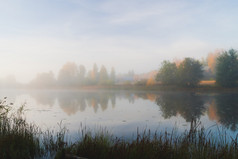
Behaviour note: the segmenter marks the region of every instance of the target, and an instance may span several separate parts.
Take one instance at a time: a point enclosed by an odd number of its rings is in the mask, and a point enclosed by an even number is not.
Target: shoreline
[[[170,91],[177,92],[185,91],[188,92],[195,92],[214,93],[231,93],[238,92],[238,87],[226,88],[213,85],[199,85],[195,87],[184,87],[180,86],[164,85],[160,84],[145,86],[147,85],[145,85],[126,84],[128,85],[101,85],[73,87],[28,87],[8,88],[1,88],[2,91],[7,90],[62,90],[62,91],[66,90],[85,91],[106,91],[110,90],[129,91],[139,91],[158,92]]]

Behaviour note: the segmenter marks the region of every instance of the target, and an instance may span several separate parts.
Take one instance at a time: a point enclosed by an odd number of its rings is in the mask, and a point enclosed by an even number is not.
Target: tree
[[[216,52],[210,53],[209,53],[206,60],[207,60],[207,63],[208,67],[212,74],[215,74],[216,70],[214,69],[216,69],[216,65],[217,59],[220,55],[220,53],[223,51],[219,50],[214,51]]]
[[[87,78],[88,82],[86,82],[90,85],[95,85],[99,83],[99,75],[98,68],[96,64],[96,62],[93,66],[93,69],[88,72],[88,78],[87,76],[88,80]]]
[[[79,68],[79,72],[78,76],[80,85],[84,85],[85,83],[85,78],[86,70],[84,66],[82,65],[80,65]]]
[[[55,86],[56,82],[54,75],[52,71],[48,72],[38,73],[36,77],[36,78],[31,81],[30,85],[34,87],[39,87],[46,88]]]
[[[77,85],[78,81],[77,79],[78,75],[78,68],[76,64],[72,62],[69,62],[64,65],[63,66],[60,70],[58,74],[58,81],[61,86],[73,86]]]
[[[154,76],[150,76],[146,82],[146,84],[147,86],[154,85],[156,84]]]
[[[109,77],[108,79],[108,73],[105,67],[105,66],[102,65],[102,66],[99,73],[99,84],[107,84],[108,82]]]
[[[221,86],[226,87],[231,87],[235,86],[238,79],[238,58],[237,60],[238,55],[236,50],[232,49],[231,49],[227,52],[228,51],[224,51],[217,59],[216,70],[216,83]]]
[[[92,85],[96,83],[93,83],[92,78],[92,72],[94,71],[90,70],[89,70],[87,74],[86,80],[85,84],[88,85]]]
[[[116,76],[115,70],[113,66],[111,69],[110,78],[110,82],[111,84],[115,84]]]
[[[195,60],[191,58],[185,58],[183,62],[179,65],[178,70],[178,84],[184,86],[193,87],[197,85],[199,83],[203,76],[203,73],[202,66],[198,60]]]
[[[98,83],[99,77],[98,66],[97,68],[96,62],[93,67],[92,74],[92,80],[96,85]]]
[[[217,57],[219,56],[222,51],[223,50],[215,50],[215,51],[208,54],[206,59],[202,59],[202,61],[201,62],[204,68],[204,75],[203,79],[206,80],[215,80],[216,68]]]
[[[156,74],[156,79],[157,81],[161,81],[164,84],[175,84],[177,79],[177,68],[175,63],[172,63],[168,61],[163,61],[162,66],[159,71],[157,75]]]
[[[86,73],[86,68],[82,65],[80,65],[79,68],[79,77],[84,78]]]

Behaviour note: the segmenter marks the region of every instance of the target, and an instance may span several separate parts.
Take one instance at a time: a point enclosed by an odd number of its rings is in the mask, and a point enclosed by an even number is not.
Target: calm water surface
[[[79,130],[82,125],[93,130],[97,130],[101,128],[105,128],[111,133],[120,137],[129,137],[136,134],[137,130],[142,131],[145,129],[149,129],[153,131],[170,130],[176,127],[179,132],[190,129],[191,120],[200,120],[203,126],[208,130],[212,130],[218,134],[221,128],[225,129],[229,135],[235,137],[238,131],[238,94],[234,93],[200,93],[178,92],[154,92],[132,91],[65,91],[39,90],[35,91],[9,90],[1,90],[0,95],[1,100],[6,96],[9,103],[14,102],[14,109],[25,103],[26,112],[25,115],[28,121],[33,122],[38,125],[43,129],[59,129],[59,124],[62,120],[63,125],[67,127],[71,136],[77,136]]]

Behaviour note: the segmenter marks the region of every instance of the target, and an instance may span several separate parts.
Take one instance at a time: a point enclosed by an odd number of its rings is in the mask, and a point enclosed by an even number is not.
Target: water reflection
[[[62,110],[69,115],[72,115],[79,111],[81,111],[81,112],[85,110],[86,106],[86,100],[85,102],[86,97],[85,94],[77,94],[70,92],[61,92],[57,94],[59,105]]]
[[[74,115],[78,112],[84,112],[88,108],[92,108],[94,114],[99,112],[97,111],[105,112],[109,108],[116,109],[114,108],[119,107],[122,105],[117,105],[117,101],[122,99],[127,102],[122,104],[128,104],[132,105],[139,101],[142,104],[146,104],[145,101],[149,101],[151,105],[157,105],[158,110],[158,114],[161,112],[163,118],[168,119],[174,116],[180,116],[186,120],[186,122],[190,122],[198,120],[207,115],[208,119],[206,120],[212,120],[218,123],[223,125],[229,130],[236,131],[238,127],[238,94],[234,93],[218,94],[202,94],[183,92],[176,92],[178,93],[168,92],[153,93],[141,92],[117,91],[49,91],[43,91],[39,92],[31,92],[31,97],[35,99],[39,105],[47,105],[51,107],[58,105],[66,114],[70,116]],[[134,108],[136,113],[138,108],[136,106]]]
[[[55,92],[49,91],[31,91],[30,93],[31,97],[35,99],[37,103],[38,104],[52,107],[54,105],[55,101],[57,98],[57,96]]]
[[[112,108],[114,108],[116,104],[116,97],[115,93],[109,92],[111,93],[107,92],[102,93],[100,92],[60,92],[57,97],[58,99],[59,105],[62,109],[65,112],[69,115],[75,114],[78,111],[83,112],[86,108],[87,107],[92,107],[96,114],[99,108],[103,111],[105,111],[108,107],[110,101]]]
[[[162,93],[164,94],[160,94],[160,95],[156,100],[157,105],[159,106],[162,113],[162,116],[165,118],[169,118],[178,114],[179,114],[188,122],[189,122],[200,119],[201,116],[205,113],[206,109],[204,105],[204,101],[202,97],[193,93]]]
[[[217,114],[219,117],[219,122],[226,127],[234,131],[238,130],[237,129],[238,119],[238,95],[236,94],[223,94],[216,96],[215,101],[217,110]]]

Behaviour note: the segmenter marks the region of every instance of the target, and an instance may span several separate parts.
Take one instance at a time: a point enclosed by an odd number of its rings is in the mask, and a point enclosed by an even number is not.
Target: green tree
[[[216,70],[216,83],[221,86],[226,87],[231,87],[235,86],[238,79],[238,58],[237,60],[238,55],[236,50],[232,49],[231,49],[227,52],[228,51],[224,51],[217,59]]]
[[[202,64],[199,61],[192,58],[185,58],[183,62],[179,65],[178,70],[178,84],[183,86],[192,87],[196,86],[199,83],[203,76]]]
[[[157,75],[156,74],[156,79],[157,81],[161,81],[164,84],[174,84],[176,83],[177,75],[177,68],[175,63],[172,63],[168,61],[163,61],[162,66],[159,71]]]

